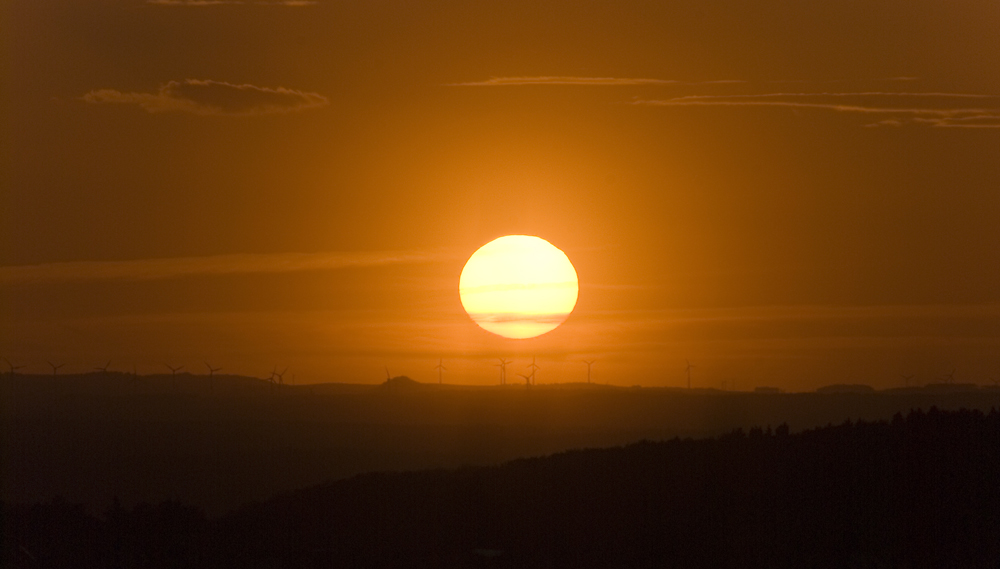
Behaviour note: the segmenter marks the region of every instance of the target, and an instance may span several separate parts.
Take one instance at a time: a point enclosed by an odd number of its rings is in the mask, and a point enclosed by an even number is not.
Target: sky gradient
[[[1000,376],[1000,79],[1000,12],[993,1],[766,2],[468,2],[16,0],[4,4],[0,96],[0,355],[41,374],[50,360],[67,362],[66,371],[85,371],[111,360],[113,368],[162,373],[166,362],[202,372],[206,360],[231,372],[266,376],[277,363],[300,381],[383,381],[385,371],[435,382],[437,360],[444,358],[449,382],[496,383],[495,357],[515,357],[511,377],[538,356],[538,382],[584,380],[590,358],[595,382],[684,386],[686,359],[694,363],[693,384],[704,387],[773,385],[799,391],[837,382],[901,386],[903,373],[925,384],[955,369],[955,380],[984,383]],[[457,284],[465,260],[483,244],[505,234],[538,235],[566,252],[580,277],[577,309],[559,329],[533,340],[505,340],[483,331],[462,311]]]

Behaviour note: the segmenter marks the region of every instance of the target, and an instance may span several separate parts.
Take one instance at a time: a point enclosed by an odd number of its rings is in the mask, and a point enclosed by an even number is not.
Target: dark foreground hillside
[[[110,511],[93,518],[82,508],[59,502],[30,506],[4,506],[3,567],[887,567],[1000,567],[1000,414],[971,411],[941,412],[934,409],[881,423],[854,423],[791,434],[786,430],[738,432],[715,439],[638,443],[621,448],[573,451],[544,458],[520,460],[500,466],[456,470],[364,475],[247,506],[222,518],[208,519],[198,510],[174,502]]]

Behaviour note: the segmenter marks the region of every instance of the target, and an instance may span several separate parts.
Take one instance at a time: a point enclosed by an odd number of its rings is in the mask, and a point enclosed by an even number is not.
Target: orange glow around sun
[[[459,288],[461,301],[467,313],[483,329],[506,338],[523,339],[535,337],[553,330],[566,320],[577,302],[579,289],[577,273],[565,253],[545,240],[535,236],[509,235],[491,241],[476,251],[467,262],[460,277]]]

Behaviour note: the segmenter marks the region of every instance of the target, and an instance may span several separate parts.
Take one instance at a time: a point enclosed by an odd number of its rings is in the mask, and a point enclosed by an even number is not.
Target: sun
[[[461,274],[459,288],[462,305],[473,320],[483,329],[506,338],[523,339],[536,337],[555,329],[566,320],[576,305],[579,290],[578,277],[575,269],[565,253],[540,237],[521,235],[508,235],[494,240],[479,248],[468,260]]]

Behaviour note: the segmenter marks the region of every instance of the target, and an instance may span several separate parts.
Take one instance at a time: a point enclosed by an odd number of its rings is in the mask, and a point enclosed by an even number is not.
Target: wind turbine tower
[[[215,372],[221,371],[222,367],[214,368],[207,362],[204,362],[209,371],[209,382],[210,390],[214,390],[214,384],[213,377]]]
[[[691,390],[691,371],[695,366],[692,365],[689,360],[686,360],[686,367],[685,369],[687,377],[687,388]]]
[[[439,380],[439,384],[442,384],[443,381],[442,376],[442,372],[447,370],[446,369],[443,365],[443,358],[439,358],[439,363],[434,369],[438,370]]]
[[[584,362],[587,366],[587,383],[590,384],[591,382],[591,368],[592,364],[596,361],[592,360],[584,360]]]
[[[176,377],[177,372],[183,369],[184,366],[173,367],[168,364],[164,365],[171,371],[171,375],[173,387],[175,391],[177,390]]]
[[[541,367],[536,364],[536,359],[533,355],[532,362],[528,367],[532,370],[530,375],[532,384],[536,384],[536,372]]]
[[[275,382],[276,382],[277,367],[275,366],[270,374],[266,380],[269,385],[269,393],[273,394]]]
[[[3,359],[7,364],[9,368],[9,374],[12,379],[16,372],[25,366],[16,366],[9,361],[5,356]]]
[[[506,375],[506,366],[511,362],[505,358],[498,358],[499,364],[494,364],[494,367],[498,367],[500,371],[500,377],[501,385],[505,385]]]
[[[942,381],[947,384],[950,384],[954,383],[954,375],[956,370],[954,368],[952,371],[948,373],[943,375],[940,379]]]

